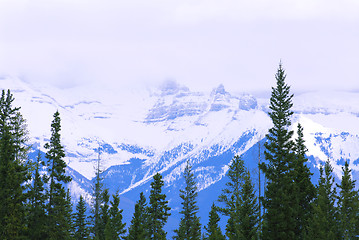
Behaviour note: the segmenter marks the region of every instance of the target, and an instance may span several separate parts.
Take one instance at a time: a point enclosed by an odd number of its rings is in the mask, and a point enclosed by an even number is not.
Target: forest
[[[260,240],[317,239],[340,240],[359,239],[359,195],[347,161],[342,168],[342,176],[339,182],[335,181],[330,161],[322,162],[319,170],[320,176],[317,183],[312,182],[312,173],[307,165],[308,161],[302,126],[298,124],[295,134],[291,127],[293,96],[287,83],[285,71],[280,63],[276,75],[276,85],[272,89],[269,107],[269,114],[273,125],[268,131],[264,145],[265,160],[258,165],[266,179],[263,196],[258,197],[250,172],[239,155],[234,157],[227,172],[228,181],[209,212],[206,226],[202,226],[198,214],[199,207],[197,203],[198,192],[196,178],[188,161],[182,175],[186,186],[178,192],[178,196],[181,200],[180,221],[171,235],[175,240],[225,240]],[[78,199],[71,199],[68,184],[73,180],[66,173],[65,151],[61,141],[61,117],[58,111],[54,112],[49,141],[43,146],[46,150],[44,157],[39,150],[36,161],[29,159],[30,146],[26,121],[21,114],[21,108],[13,105],[14,97],[10,90],[2,90],[0,102],[0,239],[6,240],[29,239],[77,239],[114,240],[118,239],[135,240],[157,240],[168,239],[168,234],[164,229],[171,211],[165,196],[162,192],[164,181],[160,172],[154,175],[151,183],[149,197],[142,193],[138,196],[132,219],[123,219],[119,193],[110,195],[103,183],[101,167],[97,167],[95,180],[92,189],[92,201],[88,204],[82,196]],[[225,228],[220,227],[220,219],[226,219]]]

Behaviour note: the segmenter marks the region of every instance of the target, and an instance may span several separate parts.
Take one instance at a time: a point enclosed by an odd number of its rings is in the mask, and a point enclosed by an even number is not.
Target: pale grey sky
[[[0,75],[19,76],[29,82],[40,84],[46,83],[61,87],[69,87],[81,84],[100,82],[108,86],[124,87],[134,84],[156,84],[167,79],[174,79],[194,90],[208,90],[222,83],[228,90],[237,91],[270,90],[274,83],[274,75],[281,58],[288,75],[288,83],[297,91],[322,88],[335,89],[359,90],[359,1],[355,0],[252,0],[246,1],[236,0],[62,0],[0,0]]]

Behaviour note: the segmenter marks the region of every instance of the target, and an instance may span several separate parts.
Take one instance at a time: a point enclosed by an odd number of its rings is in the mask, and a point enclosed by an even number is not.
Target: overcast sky
[[[288,75],[287,80],[295,91],[309,90],[321,88],[334,89],[359,90],[359,0],[353,0],[248,0],[126,0],[0,0],[0,75],[18,76],[29,82],[37,84],[49,84],[64,88],[96,82],[109,86],[124,87],[135,84],[156,84],[167,79],[172,79],[187,86],[193,90],[209,90],[221,83],[230,91],[241,91],[268,90],[275,84],[274,75],[281,59]]]

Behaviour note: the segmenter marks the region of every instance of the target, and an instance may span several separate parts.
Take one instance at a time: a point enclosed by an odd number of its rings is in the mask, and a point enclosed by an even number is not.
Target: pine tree
[[[147,233],[146,227],[147,225],[147,218],[146,203],[146,199],[142,191],[140,194],[140,198],[136,204],[135,205],[135,211],[133,217],[131,221],[131,224],[128,231],[129,233],[127,237],[126,236],[126,240],[131,240],[146,239]]]
[[[218,224],[220,220],[220,218],[217,212],[217,209],[214,203],[213,202],[211,209],[211,210],[209,213],[209,220],[208,225],[204,227],[207,233],[205,235],[204,239],[207,240],[225,240],[225,236],[223,235],[221,230]]]
[[[179,228],[174,231],[177,234],[172,238],[179,240],[196,240],[201,238],[201,225],[199,221],[199,217],[197,217],[198,209],[197,203],[196,199],[198,195],[196,183],[194,175],[192,172],[192,168],[187,160],[187,162],[183,175],[185,180],[185,189],[180,191],[180,197],[182,200],[182,211],[179,212],[184,216],[181,219]]]
[[[14,107],[12,105],[14,98],[10,91],[2,90],[0,101],[0,230],[0,239],[19,239],[23,237],[26,231],[25,214],[25,208],[26,196],[24,193],[26,186],[26,181],[30,179],[29,168],[26,159],[28,149],[27,144],[27,133],[25,120],[24,120],[19,112],[20,108]]]
[[[235,156],[227,173],[229,180],[226,184],[226,188],[223,189],[218,201],[226,205],[217,209],[229,218],[226,227],[226,234],[229,239],[249,239],[257,237],[257,233],[259,218],[259,208],[256,196],[255,198],[254,188],[251,182],[249,173],[244,166],[244,163],[240,156]]]
[[[111,206],[109,210],[109,220],[106,225],[105,228],[105,239],[108,240],[119,240],[123,234],[125,234],[126,230],[125,228],[126,224],[122,222],[122,214],[123,210],[122,209],[120,210],[119,208],[120,198],[117,192],[116,194],[112,195],[113,199],[111,202]]]
[[[40,171],[40,167],[45,165],[41,158],[41,153],[39,149],[38,153],[32,185],[28,193],[28,214],[27,218],[28,226],[28,238],[34,240],[43,239],[47,239],[47,232],[46,227],[47,221],[46,208],[46,204],[47,197],[45,191],[44,185],[47,181],[46,175],[41,176]]]
[[[266,135],[267,141],[265,144],[265,157],[267,161],[260,164],[260,168],[264,172],[267,182],[264,196],[262,199],[263,206],[266,210],[264,215],[263,234],[263,239],[296,239],[295,231],[296,226],[295,211],[298,207],[294,205],[296,201],[294,193],[294,152],[293,154],[294,143],[291,139],[293,135],[293,131],[288,130],[291,124],[290,118],[294,112],[291,111],[292,105],[292,99],[293,95],[290,94],[290,88],[285,82],[286,75],[280,63],[276,76],[277,83],[276,88],[272,88],[270,103],[270,110],[269,115],[273,123],[273,127],[269,129],[269,133]]]
[[[99,230],[98,236],[96,236],[96,239],[102,240],[106,240],[105,233],[106,226],[108,223],[110,219],[109,208],[110,210],[109,202],[110,197],[108,191],[108,189],[105,189],[102,194],[102,197],[101,197],[103,201],[100,207]]]
[[[342,240],[358,239],[359,233],[359,203],[358,192],[355,188],[355,180],[352,180],[351,173],[351,169],[349,169],[349,164],[347,160],[343,168],[343,175],[341,181],[341,183],[337,186],[339,190],[338,199],[338,209],[339,214],[338,218],[339,222],[339,233]]]
[[[162,229],[166,223],[168,218],[170,209],[168,206],[168,201],[166,201],[166,195],[162,193],[162,188],[164,184],[161,174],[158,173],[153,176],[153,181],[151,184],[151,188],[149,200],[149,205],[147,208],[149,222],[148,220],[148,238],[152,240],[165,240],[167,233]]]
[[[70,191],[71,190],[67,189],[66,196],[65,206],[63,214],[65,221],[64,220],[64,225],[62,226],[66,231],[66,235],[64,235],[63,239],[72,239],[72,238],[74,234],[74,229],[73,214],[72,210],[73,208]]]
[[[101,221],[100,217],[101,218],[100,214],[101,210],[101,205],[103,202],[102,195],[103,197],[103,186],[101,174],[102,172],[100,168],[100,148],[99,151],[99,155],[96,169],[94,170],[96,171],[95,182],[93,188],[93,194],[92,223],[93,225],[91,230],[94,237],[94,239],[98,240],[100,239],[101,229],[100,223]]]
[[[76,212],[74,215],[74,239],[76,240],[80,240],[89,239],[89,230],[88,223],[86,215],[86,204],[84,199],[81,195],[78,202],[78,203],[76,207]]]
[[[66,164],[63,159],[65,156],[64,150],[60,138],[61,122],[59,112],[56,110],[51,126],[51,135],[50,142],[44,145],[47,150],[46,154],[48,171],[50,181],[49,192],[49,201],[47,206],[48,216],[48,223],[49,239],[66,239],[70,238],[69,233],[70,231],[68,221],[68,214],[69,206],[68,197],[66,192],[65,185],[71,181],[71,178],[65,174],[66,168]]]
[[[293,193],[296,197],[295,212],[296,225],[295,234],[297,239],[303,239],[306,234],[306,229],[308,228],[309,220],[312,210],[312,202],[315,196],[315,188],[311,180],[312,174],[306,164],[308,160],[305,155],[307,151],[305,144],[302,125],[298,124],[298,128],[297,133],[298,137],[295,141],[295,146],[294,177],[295,189]]]
[[[240,196],[238,216],[239,220],[238,225],[238,230],[240,238],[237,239],[249,240],[253,240],[258,238],[258,225],[260,220],[259,211],[259,207],[257,197],[255,196],[255,192],[254,187],[251,180],[249,171],[246,171],[246,174],[244,176],[244,183],[240,191]]]
[[[337,221],[337,217],[336,200],[337,199],[336,190],[334,184],[334,178],[332,174],[333,170],[328,160],[325,164],[323,170],[323,166],[320,166],[320,176],[319,183],[317,187],[317,195],[313,203],[313,211],[312,216],[309,222],[308,233],[306,239],[317,240],[327,239],[328,240],[335,240],[340,239],[338,235]]]

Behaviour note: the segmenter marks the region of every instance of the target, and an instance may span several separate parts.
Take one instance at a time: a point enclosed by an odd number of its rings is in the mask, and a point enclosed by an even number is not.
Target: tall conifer
[[[93,197],[92,214],[91,219],[92,217],[92,228],[91,230],[95,240],[99,240],[100,239],[101,231],[101,206],[103,202],[103,181],[102,183],[103,178],[101,176],[102,170],[101,172],[100,165],[101,160],[100,157],[100,148],[98,149],[99,153],[98,152],[99,156],[97,161],[97,165],[95,171],[96,176],[95,177],[95,181],[93,187]]]
[[[76,207],[76,211],[74,215],[74,239],[77,240],[82,240],[89,239],[89,231],[88,222],[86,214],[86,204],[84,199],[81,195],[78,202],[78,203]]]
[[[118,193],[117,193],[113,195],[112,196],[113,200],[111,202],[111,206],[109,210],[109,219],[105,227],[105,239],[108,240],[119,240],[125,234],[126,230],[125,228],[126,224],[122,222],[123,217],[122,216],[123,209],[119,209],[120,198]]]
[[[182,200],[182,209],[180,212],[182,215],[180,222],[179,228],[174,231],[176,234],[173,238],[177,240],[199,240],[201,237],[201,225],[199,221],[199,217],[197,216],[198,210],[197,201],[196,199],[198,195],[196,183],[194,174],[192,172],[192,168],[188,161],[185,168],[183,174],[185,181],[185,189],[180,191],[180,197]]]
[[[218,224],[220,220],[220,218],[217,212],[217,209],[214,203],[213,202],[211,209],[209,213],[209,220],[208,225],[204,227],[206,231],[206,233],[204,236],[204,240],[225,240],[225,236],[223,235],[220,227]]]
[[[46,226],[47,222],[46,207],[46,203],[47,197],[45,193],[44,185],[47,181],[46,175],[41,176],[40,171],[40,167],[45,166],[41,158],[41,153],[39,149],[38,153],[37,160],[35,164],[35,169],[34,176],[32,180],[32,185],[28,193],[28,214],[27,218],[28,226],[28,238],[33,240],[44,239],[48,238],[48,234]]]
[[[295,189],[293,192],[296,198],[295,208],[295,212],[294,212],[296,220],[295,224],[296,224],[295,234],[297,239],[303,239],[306,234],[306,231],[308,227],[309,221],[310,216],[312,212],[312,202],[315,196],[315,188],[311,180],[312,173],[306,164],[308,160],[305,155],[307,151],[305,144],[303,132],[303,127],[298,123],[297,130],[297,139],[296,137],[295,142],[294,177]]]
[[[324,166],[320,166],[320,176],[319,183],[317,187],[317,194],[315,199],[313,203],[313,212],[309,224],[308,231],[306,239],[317,240],[327,239],[328,240],[335,240],[340,239],[338,233],[337,210],[336,206],[336,202],[337,198],[336,189],[334,185],[334,176],[332,175],[333,169],[330,164],[328,159]]]
[[[164,184],[161,174],[158,173],[153,176],[153,181],[151,184],[151,188],[149,200],[149,206],[147,207],[148,217],[148,239],[155,240],[166,240],[166,233],[163,228],[166,223],[168,218],[170,209],[168,206],[168,202],[166,199],[166,195],[162,193],[162,188]]]
[[[293,154],[294,143],[291,139],[293,135],[293,131],[288,130],[291,124],[290,116],[294,113],[291,111],[293,94],[290,94],[290,88],[285,82],[286,75],[280,63],[276,76],[276,87],[272,89],[270,101],[270,110],[269,115],[273,123],[273,127],[269,129],[269,133],[266,135],[267,141],[265,144],[265,157],[267,161],[260,164],[260,168],[264,172],[267,182],[264,198],[262,198],[263,206],[266,210],[264,215],[263,234],[263,239],[296,239],[295,230],[296,226],[295,209],[298,207],[292,204],[296,202],[296,198],[293,193],[294,191],[294,153]]]
[[[25,121],[19,112],[20,108],[14,107],[12,105],[14,98],[10,91],[2,90],[0,101],[0,239],[22,239],[26,231],[25,214],[25,206],[26,196],[24,193],[26,187],[25,182],[30,178],[29,169],[26,160],[28,147],[27,146],[27,134]]]
[[[149,220],[147,216],[146,201],[146,199],[142,191],[140,194],[140,198],[136,204],[135,205],[135,211],[133,217],[131,221],[131,224],[128,231],[129,233],[127,237],[126,236],[126,240],[146,239],[147,233],[147,224],[148,226],[147,220]]]
[[[66,184],[71,181],[71,177],[66,175],[66,163],[63,159],[65,155],[63,147],[61,143],[61,134],[60,136],[61,124],[60,115],[57,110],[54,115],[54,118],[51,124],[51,135],[50,142],[44,145],[47,150],[46,154],[48,171],[50,181],[49,185],[49,199],[47,207],[48,215],[48,223],[49,239],[68,239],[70,231],[68,221],[68,216],[69,204],[66,188]]]
[[[223,203],[224,207],[217,208],[224,214],[229,217],[226,227],[226,234],[229,240],[244,239],[256,239],[259,219],[259,208],[257,199],[255,195],[254,188],[250,178],[249,172],[245,169],[244,163],[241,157],[235,156],[232,161],[229,169],[227,173],[229,180],[226,184],[226,188],[223,189],[218,201]]]
[[[339,214],[338,218],[339,222],[339,234],[343,240],[357,239],[359,235],[359,203],[358,192],[355,188],[355,183],[356,181],[352,179],[348,161],[346,161],[345,166],[341,169],[343,169],[343,173],[341,183],[337,185],[339,191],[338,196],[338,210]]]

